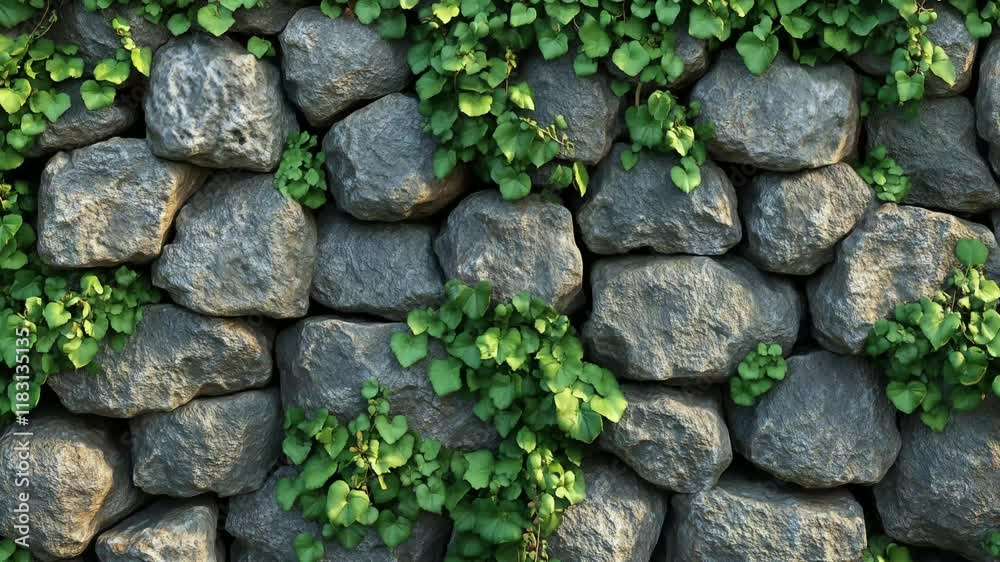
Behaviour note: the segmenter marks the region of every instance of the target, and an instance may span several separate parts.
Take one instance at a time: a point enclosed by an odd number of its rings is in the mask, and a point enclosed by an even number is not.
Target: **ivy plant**
[[[773,388],[777,381],[783,380],[787,371],[787,365],[783,355],[781,346],[774,343],[759,343],[756,348],[748,353],[738,366],[736,374],[732,375],[729,380],[730,396],[734,403],[743,406],[753,406],[758,398]]]
[[[326,154],[317,147],[317,136],[304,131],[297,134],[291,134],[287,140],[275,178],[276,188],[284,195],[312,209],[320,208],[326,201],[326,181],[323,166]]]
[[[897,409],[907,414],[921,411],[921,420],[934,431],[943,431],[952,413],[974,410],[992,393],[1000,398],[1000,375],[996,375],[1000,354],[1000,314],[997,310],[1000,288],[994,280],[986,278],[983,268],[988,256],[988,249],[981,241],[963,238],[956,243],[955,256],[960,264],[949,277],[945,289],[913,302],[897,304],[893,319],[882,319],[874,324],[867,339],[866,349],[884,369],[888,378],[887,396]]]
[[[912,558],[908,548],[894,542],[888,536],[875,534],[868,537],[868,543],[863,555],[863,562],[912,562]]]
[[[870,150],[863,163],[854,168],[867,184],[874,189],[879,200],[888,202],[901,203],[910,191],[911,183],[904,171],[893,159],[888,156],[887,150],[884,145],[879,145]]]
[[[259,4],[261,0],[208,0],[204,2],[195,2],[191,0],[83,0],[85,8],[90,11],[97,11],[106,9],[117,3],[134,6],[137,12],[141,13],[146,20],[156,24],[164,23],[174,36],[182,35],[195,26],[217,37],[227,32],[235,23],[234,13],[241,9],[251,9]]]
[[[5,538],[0,541],[0,562],[31,562],[35,559],[28,550],[17,545],[12,539]]]

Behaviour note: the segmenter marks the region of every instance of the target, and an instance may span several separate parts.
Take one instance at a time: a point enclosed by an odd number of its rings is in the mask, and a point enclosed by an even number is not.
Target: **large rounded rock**
[[[226,319],[203,316],[174,305],[164,304],[144,307],[142,320],[122,351],[102,353],[98,374],[81,370],[65,372],[51,377],[46,381],[67,408],[76,413],[92,413],[104,416],[125,418],[151,412],[171,410],[186,403],[196,396],[225,394],[266,384],[271,379],[272,365],[271,349],[273,330],[269,327],[239,319]]]
[[[323,139],[329,189],[339,208],[362,220],[379,221],[393,221],[430,216],[456,198],[466,189],[466,173],[461,165],[444,179],[435,178],[432,159],[438,143],[424,130],[424,120],[419,112],[417,99],[401,94],[390,94],[353,113],[333,126]]]
[[[975,125],[972,104],[963,97],[925,100],[917,107],[915,116],[904,110],[885,110],[878,112],[866,121],[868,150],[879,145],[886,146],[889,154],[902,168],[910,179],[912,187],[904,202],[910,204],[963,213],[976,213],[1000,207],[1000,189],[990,173],[989,168],[977,151]]]
[[[129,455],[110,424],[100,419],[52,412],[33,412],[29,428],[30,436],[16,435],[19,426],[11,425],[0,438],[0,461],[5,478],[0,478],[0,530],[5,538],[15,538],[27,532],[32,555],[42,560],[71,558],[82,554],[98,531],[118,521],[141,503],[143,494],[132,484]],[[17,524],[25,525],[27,530],[22,533],[17,530]],[[28,494],[27,502],[19,499],[19,494]],[[26,503],[29,512],[25,515],[22,503]],[[19,522],[19,514],[29,518]]]
[[[555,558],[568,561],[607,562],[649,562],[667,511],[667,502],[664,493],[641,479],[630,469],[615,458],[606,456],[585,457],[583,464],[587,495],[585,502],[566,509],[560,526],[548,540],[550,554]]]
[[[251,34],[274,35],[280,34],[298,10],[307,4],[307,0],[263,0],[251,9],[240,9],[234,12],[233,17],[235,21],[229,32]]]
[[[659,253],[683,253],[699,255],[721,255],[741,239],[741,227],[737,209],[737,198],[731,182],[720,168],[708,161],[701,169],[702,185],[688,195],[675,187],[670,178],[670,169],[680,163],[677,155],[643,152],[637,165],[626,172],[620,162],[620,154],[629,148],[625,144],[617,144],[611,155],[600,163],[590,183],[586,197],[577,214],[582,238],[588,249],[598,254],[619,254],[648,247]]]
[[[504,301],[523,291],[527,291],[549,302],[562,311],[580,304],[583,270],[582,256],[575,243],[572,215],[565,207],[545,200],[538,196],[530,196],[515,202],[505,201],[495,189],[478,192],[464,199],[449,215],[445,226],[435,242],[435,248],[446,278],[459,278],[469,282],[492,280],[494,301]]]
[[[990,40],[984,53],[980,58],[978,87],[976,92],[975,103],[976,127],[978,135],[989,143],[989,160],[992,168],[995,172],[1000,173],[1000,38],[995,37]]]
[[[474,415],[472,402],[464,396],[456,395],[440,397],[434,392],[427,376],[427,363],[423,362],[407,369],[400,366],[391,351],[390,340],[393,333],[407,329],[405,324],[360,322],[322,316],[305,319],[278,335],[276,350],[281,381],[282,402],[285,408],[299,407],[307,409],[325,408],[346,424],[367,409],[367,402],[360,393],[363,382],[374,377],[387,389],[394,413],[406,416],[411,430],[422,435],[440,440],[447,446],[455,448],[481,448],[496,441],[496,431]],[[440,350],[433,350],[440,358]]]
[[[743,407],[728,403],[728,416],[736,449],[754,464],[780,479],[793,482],[807,488],[830,488],[846,484],[873,484],[880,481],[895,459],[900,447],[900,439],[896,424],[896,410],[886,398],[881,375],[866,359],[834,355],[825,350],[790,357],[786,376],[753,407]]]
[[[572,57],[565,56],[549,61],[536,54],[519,61],[517,80],[526,82],[532,87],[535,110],[530,115],[543,127],[554,123],[557,115],[563,115],[569,127],[565,132],[575,149],[560,148],[560,157],[584,162],[588,164],[595,164],[606,156],[617,132],[619,115],[622,102],[610,89],[610,81],[602,75],[576,77]]]
[[[292,544],[299,533],[309,533],[319,540],[322,528],[317,523],[304,520],[298,507],[286,513],[279,507],[275,498],[278,479],[296,477],[295,468],[283,467],[275,472],[259,490],[231,498],[224,528],[235,540],[231,562],[288,562],[298,559]],[[394,549],[387,548],[374,532],[370,532],[354,550],[345,550],[334,542],[324,543],[324,557],[318,562],[438,562],[442,559],[452,527],[446,517],[425,513],[415,522],[410,539]]]
[[[810,275],[834,259],[834,246],[853,229],[874,199],[874,192],[849,164],[838,164],[791,174],[765,173],[754,177],[749,186],[741,191],[740,210],[746,233],[742,254],[762,269],[772,272],[799,275]]]
[[[96,542],[97,555],[102,562],[224,562],[224,558],[220,560],[216,555],[216,542],[218,510],[215,500],[208,495],[188,500],[161,500],[135,514],[99,536]]]
[[[365,25],[352,18],[331,19],[323,15],[318,6],[300,9],[291,19],[280,36],[284,80],[291,100],[300,108],[311,125],[317,127],[328,127],[337,115],[363,101],[375,99],[404,89],[410,79],[406,44],[398,41],[389,41],[381,38],[376,27]]]
[[[707,144],[710,152],[717,160],[749,164],[768,170],[793,171],[832,164],[850,157],[855,150],[859,126],[858,80],[853,71],[843,63],[825,64],[809,67],[800,65],[780,52],[767,72],[760,76],[751,74],[736,51],[730,49],[723,51],[717,62],[694,87],[690,97],[703,103],[699,122],[712,122],[715,127],[715,135]]]
[[[262,485],[271,467],[279,456],[283,437],[280,399],[277,389],[247,391],[227,396],[196,399],[170,412],[148,414],[132,419],[129,423],[132,434],[133,481],[147,493],[182,497],[190,497],[211,491],[222,497],[254,491]]]
[[[690,493],[713,487],[733,459],[729,434],[722,412],[722,407],[717,393],[647,384],[622,384],[622,390],[628,401],[628,406],[619,423],[606,425],[599,439],[600,446],[626,462],[646,481],[675,492]]]
[[[71,150],[94,144],[125,132],[134,124],[139,114],[138,109],[140,102],[129,98],[126,91],[122,91],[117,94],[113,103],[107,107],[95,110],[86,109],[79,92],[81,82],[77,80],[70,80],[63,83],[57,90],[61,93],[67,93],[71,99],[71,106],[53,123],[46,123],[45,129],[28,150],[26,155],[39,156],[61,150]]]
[[[312,283],[312,295],[317,301],[337,311],[371,314],[395,320],[405,319],[409,310],[437,305],[442,297],[444,280],[433,249],[433,240],[437,231],[433,226],[421,224],[387,223],[368,223],[355,220],[341,213],[327,209],[318,220],[318,243],[316,265]]]
[[[187,161],[210,168],[236,168],[265,172],[277,168],[286,138],[298,129],[294,112],[284,98],[279,70],[270,62],[259,60],[230,38],[212,38],[201,33],[190,33],[171,41],[155,53],[151,70],[149,91],[144,100],[147,133],[154,153],[163,158]]]
[[[789,282],[763,274],[746,261],[735,258],[679,257],[631,257],[602,260],[595,264],[591,278],[593,300],[592,313],[583,330],[584,342],[597,361],[628,379],[666,381],[683,384],[726,381],[745,355],[761,342],[775,342],[790,350],[797,337],[801,313],[800,297]]]
[[[213,177],[180,212],[177,218],[175,240],[163,248],[163,254],[153,265],[153,283],[169,292],[177,303],[207,315],[236,316],[260,314],[275,318],[302,317],[308,309],[309,293],[316,255],[316,228],[312,216],[295,201],[285,197],[275,189],[273,176],[268,174],[221,174]]]
[[[899,541],[915,545],[932,546],[959,553],[976,562],[991,562],[997,560],[985,552],[981,546],[989,532],[1000,528],[1000,401],[990,397],[977,411],[953,415],[943,432],[935,433],[925,426],[916,415],[906,416],[902,423],[902,448],[895,464],[882,482],[875,487],[876,504],[887,533]]]
[[[961,238],[976,238],[985,243],[993,254],[992,263],[996,263],[997,244],[992,233],[985,227],[958,219],[949,215],[918,208],[887,203],[867,214],[855,229],[838,247],[835,261],[810,280],[808,294],[814,335],[823,346],[832,351],[852,354],[861,353],[872,323],[891,314],[896,305],[931,295],[943,286],[948,276],[958,264],[954,254],[955,243]],[[1000,270],[991,264],[990,270]]]
[[[38,252],[43,261],[53,266],[79,268],[146,262],[159,255],[176,213],[188,198],[200,187],[206,176],[205,171],[191,165],[163,160],[153,155],[145,140],[115,138],[67,153],[63,151],[50,159],[42,174],[38,197]]]
[[[845,490],[809,492],[771,482],[758,482],[727,475],[715,488],[689,495],[675,495],[671,502],[671,515],[663,534],[667,555],[653,562],[676,562],[738,560],[745,562],[836,562],[859,561],[866,545],[865,522],[862,506]]]

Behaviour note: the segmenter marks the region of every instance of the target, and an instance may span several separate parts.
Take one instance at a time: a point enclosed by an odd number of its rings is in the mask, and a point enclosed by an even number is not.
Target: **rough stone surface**
[[[101,562],[225,562],[224,558],[218,559],[216,555],[216,539],[218,508],[213,498],[208,495],[188,500],[161,500],[135,514],[99,536],[96,545],[96,550]]]
[[[312,298],[337,311],[371,314],[395,320],[404,320],[409,310],[434,306],[441,300],[444,280],[433,249],[433,240],[437,231],[432,225],[397,223],[393,224],[361,222],[328,208],[318,219],[318,243],[316,265],[312,283]]]
[[[61,150],[72,150],[93,144],[120,134],[128,130],[136,121],[141,100],[131,98],[132,91],[128,90],[119,91],[111,105],[97,110],[87,110],[78,91],[82,81],[68,80],[58,90],[62,93],[67,93],[71,99],[71,107],[54,123],[46,123],[46,127],[42,134],[37,137],[33,146],[28,149],[26,155],[35,157]]]
[[[564,206],[546,201],[538,196],[530,196],[515,202],[504,201],[497,190],[476,192],[465,199],[452,211],[435,243],[435,248],[446,278],[460,278],[469,282],[492,280],[494,300],[504,301],[523,291],[528,291],[563,310],[574,308],[581,300],[583,268],[582,256],[575,243],[571,213]]]
[[[960,553],[975,562],[995,562],[980,546],[988,532],[1000,527],[1000,401],[989,398],[977,411],[953,415],[944,431],[938,434],[923,425],[918,416],[904,416],[902,423],[902,448],[895,464],[882,482],[875,487],[875,497],[878,511],[889,535],[908,544],[932,546]]]
[[[713,163],[707,161],[701,170],[702,185],[688,195],[675,187],[670,178],[670,169],[680,162],[675,155],[644,152],[636,166],[627,172],[621,167],[620,156],[629,146],[619,143],[614,147],[611,155],[599,164],[589,185],[586,197],[576,214],[582,237],[588,249],[598,254],[617,254],[648,247],[659,253],[683,253],[699,255],[721,255],[738,242],[742,235],[735,190],[724,172]]]
[[[326,167],[330,190],[339,208],[362,220],[379,221],[393,221],[430,216],[459,196],[465,190],[466,171],[460,166],[444,179],[437,179],[433,172],[433,156],[438,143],[423,130],[424,118],[419,114],[417,99],[401,94],[390,94],[353,113],[333,126],[323,139],[323,149],[327,156]]]
[[[151,72],[149,91],[144,99],[147,133],[154,153],[163,158],[187,161],[210,168],[236,168],[262,172],[271,171],[277,167],[287,136],[298,130],[294,112],[282,93],[280,72],[272,63],[259,60],[232,39],[211,37],[196,31],[172,40],[154,54]]]
[[[929,97],[941,97],[955,95],[965,91],[971,83],[978,43],[976,39],[968,32],[963,15],[946,2],[934,2],[932,7],[937,15],[937,20],[927,28],[926,36],[934,45],[942,48],[948,56],[954,67],[956,79],[953,85],[949,86],[942,80],[931,73],[927,75],[925,86],[925,95]]]
[[[825,348],[836,352],[854,354],[862,352],[871,324],[891,314],[896,304],[916,300],[923,296],[930,296],[944,285],[947,277],[958,264],[954,254],[954,246],[960,238],[975,238],[985,242],[993,256],[987,266],[990,271],[1000,271],[996,264],[997,243],[992,233],[986,228],[948,215],[919,208],[888,203],[867,214],[851,234],[839,245],[835,261],[810,280],[808,294],[814,335]]]
[[[739,257],[714,258],[679,256],[674,257],[630,257],[601,260],[594,265],[591,277],[593,303],[591,316],[583,328],[583,338],[595,360],[613,370],[621,377],[638,380],[656,380],[682,384],[693,383],[723,382],[733,373],[740,360],[761,341],[777,343],[790,350],[796,339],[802,309],[799,295],[788,281],[767,276]]]
[[[728,401],[728,416],[735,446],[741,455],[778,478],[808,488],[829,488],[847,484],[873,484],[880,481],[895,459],[900,447],[900,439],[896,424],[896,411],[885,395],[882,374],[865,358],[841,356],[825,351],[817,351],[789,358],[786,377],[760,399],[754,407],[740,407]]]
[[[225,394],[266,384],[271,379],[272,365],[271,351],[273,331],[270,327],[240,319],[226,319],[203,316],[174,305],[164,304],[144,307],[142,320],[122,352],[102,354],[98,374],[81,370],[66,372],[51,377],[46,381],[67,408],[76,413],[92,413],[104,416],[126,418],[151,412],[171,410],[186,403],[196,396]]]
[[[563,115],[569,126],[565,133],[575,146],[572,153],[563,148],[560,153],[560,157],[584,162],[588,164],[595,164],[604,158],[610,149],[618,128],[617,124],[622,101],[610,90],[610,80],[600,74],[588,77],[576,77],[571,56],[565,56],[547,62],[539,55],[532,55],[519,62],[518,79],[527,82],[533,90],[535,109],[531,116],[543,127],[555,122],[556,115]]]
[[[599,443],[601,447],[626,462],[646,481],[675,492],[689,493],[713,487],[733,459],[729,434],[722,412],[722,407],[717,391],[704,392],[690,389],[680,389],[648,384],[623,384],[622,389],[628,401],[628,407],[619,423],[605,425]]]
[[[262,485],[272,465],[280,454],[283,435],[280,398],[276,389],[266,390],[251,390],[227,396],[196,399],[170,412],[148,414],[132,419],[129,423],[132,434],[133,481],[146,492],[177,497],[189,497],[212,491],[222,497],[253,491]]]
[[[393,333],[407,329],[406,324],[361,322],[321,316],[301,321],[278,335],[276,351],[281,381],[282,402],[285,407],[325,408],[346,423],[364,411],[366,403],[360,393],[361,385],[372,376],[389,389],[393,412],[407,417],[410,429],[422,435],[441,440],[445,445],[455,448],[481,448],[496,441],[496,429],[475,417],[470,399],[457,395],[438,398],[429,382],[426,361],[407,369],[402,368],[392,354],[389,343]],[[434,355],[440,357],[443,351],[434,350]]]
[[[706,41],[691,37],[685,28],[682,27],[675,31],[675,54],[680,57],[683,62],[684,68],[680,76],[669,85],[673,89],[679,89],[687,87],[703,76],[709,67],[711,57]]]
[[[5,537],[16,537],[14,528],[18,493],[30,492],[30,542],[32,554],[38,559],[47,560],[70,558],[82,554],[96,533],[125,516],[140,504],[143,495],[130,480],[130,463],[128,451],[107,422],[96,418],[75,416],[54,412],[32,412],[30,431],[30,489],[15,487],[18,458],[17,446],[25,439],[12,434],[18,426],[11,425],[0,439],[0,463],[7,478],[0,479],[0,529]]]
[[[154,24],[145,19],[141,11],[134,10],[134,6],[114,2],[107,10],[93,11],[87,10],[84,2],[62,2],[58,8],[58,20],[46,36],[54,41],[79,46],[79,54],[90,68],[102,58],[114,58],[117,50],[122,47],[121,39],[109,22],[116,17],[123,19],[130,26],[130,34],[137,45],[150,48],[155,51],[170,39],[171,35],[165,24]],[[139,73],[132,71],[133,76]]]
[[[984,53],[980,58],[979,69],[979,77],[975,100],[976,127],[979,136],[989,143],[989,158],[992,169],[1000,174],[1000,39],[994,38],[989,41]]]
[[[844,63],[824,64],[813,67],[801,66],[780,52],[770,68],[760,77],[751,74],[736,51],[728,48],[704,77],[693,88],[691,98],[704,104],[699,120],[715,124],[715,135],[707,144],[709,151],[717,160],[750,164],[763,169],[779,171],[794,171],[831,164],[848,158],[855,150],[859,126],[858,80],[853,71]]]
[[[114,138],[70,152],[61,152],[50,159],[42,174],[38,198],[38,252],[44,262],[59,267],[83,268],[147,262],[159,255],[177,211],[201,185],[206,177],[204,170],[190,165],[163,160],[153,155],[145,140]]]
[[[273,187],[273,174],[237,174],[215,175],[179,213],[176,222],[176,235],[172,243],[164,247],[162,256],[153,265],[153,283],[167,291],[177,303],[207,315],[234,316],[259,314],[276,318],[302,317],[308,309],[309,293],[316,255],[316,228],[312,216],[295,201],[285,197]]]
[[[236,539],[230,562],[285,562],[297,560],[292,544],[296,535],[305,532],[320,538],[320,525],[304,520],[298,507],[289,512],[282,511],[275,500],[275,489],[280,478],[295,478],[296,472],[292,467],[282,467],[275,472],[259,490],[231,498],[224,529]],[[410,539],[395,549],[387,549],[373,531],[354,550],[346,551],[332,541],[325,544],[325,554],[320,562],[439,562],[442,558],[451,530],[449,521],[444,517],[426,513],[416,522]]]
[[[551,557],[567,561],[612,562],[648,562],[656,544],[667,510],[667,501],[664,493],[640,478],[627,466],[613,457],[603,455],[585,458],[583,468],[587,489],[587,501],[567,509],[561,524],[548,541]]]
[[[261,0],[254,8],[237,10],[233,15],[235,22],[230,32],[251,34],[274,35],[280,34],[295,13],[307,3],[305,0]]]
[[[737,560],[745,562],[818,562],[836,562],[860,561],[866,544],[865,522],[862,508],[847,490],[805,491],[771,482],[754,482],[728,474],[712,489],[689,495],[675,495],[671,501],[671,515],[663,533],[667,551],[664,557],[654,562],[688,562],[696,560]]]
[[[741,253],[761,269],[773,272],[798,275],[811,275],[823,265],[833,260],[835,245],[853,229],[874,199],[874,192],[849,164],[839,163],[833,165],[791,174],[765,173],[754,177],[749,186],[740,191],[740,212],[747,233]]]
[[[382,39],[375,26],[367,26],[353,19],[344,18],[332,19],[323,15],[319,8],[314,6],[297,11],[280,36],[285,85],[292,101],[300,108],[311,125],[318,127],[328,127],[338,115],[362,101],[376,99],[388,94],[400,91],[406,87],[411,77],[406,55],[407,45],[403,42]]]
[[[866,123],[868,149],[880,145],[886,146],[889,154],[903,169],[911,181],[911,189],[904,203],[962,213],[976,213],[1000,207],[1000,189],[990,173],[989,168],[977,151],[976,142],[975,120],[971,103],[962,96],[942,99],[925,100],[919,104],[916,116],[896,110],[880,111],[868,119]]]

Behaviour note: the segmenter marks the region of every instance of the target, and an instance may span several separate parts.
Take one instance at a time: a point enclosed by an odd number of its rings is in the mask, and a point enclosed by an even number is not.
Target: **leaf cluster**
[[[782,355],[782,349],[780,345],[774,344],[759,343],[756,349],[751,351],[738,365],[737,373],[730,377],[729,382],[730,396],[734,403],[743,406],[753,406],[758,398],[770,390],[776,382],[784,379],[787,371],[787,364]]]
[[[251,9],[259,5],[260,0],[208,0],[204,2],[196,2],[192,0],[83,0],[85,8],[90,11],[97,11],[106,9],[117,3],[134,6],[136,11],[142,14],[145,19],[156,25],[165,21],[166,26],[174,36],[182,35],[195,25],[199,28],[217,37],[227,32],[235,23],[234,13],[241,9]]]
[[[889,157],[885,145],[880,145],[873,148],[868,154],[863,163],[855,168],[858,173],[867,184],[874,189],[879,200],[896,203],[901,203],[910,191],[911,183],[909,178],[904,171],[893,159]]]
[[[1000,398],[1000,376],[995,375],[1000,357],[1000,313],[996,310],[1000,297],[1000,286],[993,280],[986,278],[983,268],[988,256],[987,247],[979,240],[963,239],[956,244],[955,255],[960,265],[949,277],[945,290],[936,292],[932,298],[897,305],[893,319],[881,319],[873,325],[866,343],[866,351],[878,360],[888,376],[887,395],[898,410],[908,414],[921,410],[921,420],[934,431],[943,431],[953,411],[962,412],[977,409],[991,391]]]
[[[868,543],[863,555],[863,562],[912,562],[912,558],[908,548],[892,541],[892,539],[884,535],[872,535],[868,537]]]
[[[9,29],[35,18],[39,11],[46,7],[47,0],[0,0],[0,28]]]
[[[0,541],[0,562],[32,562],[34,559],[29,551],[17,545],[12,539],[5,538]]]
[[[320,208],[326,201],[326,179],[323,167],[326,155],[317,145],[317,136],[304,131],[297,134],[291,134],[287,140],[275,178],[275,186],[285,196],[313,209]]]

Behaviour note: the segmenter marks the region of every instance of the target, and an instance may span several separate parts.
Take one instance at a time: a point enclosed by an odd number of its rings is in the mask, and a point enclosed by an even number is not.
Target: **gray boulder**
[[[346,424],[367,409],[367,402],[360,394],[362,383],[373,377],[389,390],[393,413],[407,416],[409,428],[419,434],[440,440],[447,446],[454,448],[481,448],[497,442],[496,431],[492,426],[481,421],[474,415],[472,400],[458,394],[441,398],[434,392],[427,375],[427,360],[405,370],[400,366],[391,351],[390,340],[393,333],[407,329],[405,324],[361,322],[321,316],[305,319],[279,334],[276,346],[277,361],[281,379],[282,402],[286,410],[292,407],[301,407],[306,409],[325,408]],[[435,348],[432,358],[443,358],[443,351]]]
[[[674,31],[675,41],[675,52],[683,62],[684,69],[679,77],[670,84],[670,89],[682,89],[688,87],[704,75],[710,64],[710,52],[706,41],[694,38],[689,35],[686,29],[682,26]]]
[[[444,281],[433,248],[433,240],[437,231],[432,225],[397,223],[371,223],[358,221],[328,208],[318,219],[318,243],[316,263],[311,292],[315,300],[337,311],[371,314],[395,320],[405,319],[409,310],[437,305],[441,299]]]
[[[595,456],[584,459],[583,465],[587,494],[585,502],[566,509],[561,525],[548,540],[551,557],[569,561],[606,562],[649,562],[667,511],[667,501],[664,493],[641,479],[619,460],[608,456]]]
[[[948,276],[958,264],[954,254],[954,246],[960,238],[976,238],[985,243],[993,256],[988,266],[991,271],[997,271],[997,244],[992,233],[985,227],[958,219],[950,215],[918,208],[887,203],[868,213],[854,230],[839,244],[835,261],[810,280],[808,287],[808,298],[813,326],[813,334],[824,347],[834,352],[856,354],[862,352],[871,324],[891,314],[897,304],[933,295],[934,291],[942,288]]]
[[[706,145],[716,160],[749,164],[766,170],[793,171],[832,164],[850,157],[855,151],[859,126],[858,80],[853,71],[843,63],[823,64],[812,67],[800,65],[780,52],[771,67],[761,77],[751,74],[736,51],[727,48],[709,71],[693,88],[691,98],[702,102],[702,113],[697,120],[715,124],[715,135]]]
[[[71,107],[63,113],[55,123],[46,123],[46,128],[27,151],[26,155],[36,157],[62,150],[71,150],[94,144],[120,134],[128,130],[136,121],[141,100],[131,99],[129,94],[134,94],[134,90],[123,90],[118,92],[113,103],[109,106],[98,110],[88,110],[84,104],[79,92],[81,80],[70,80],[63,83],[57,90],[70,96],[71,100]]]
[[[417,99],[401,94],[390,94],[353,113],[333,126],[324,138],[322,147],[327,156],[326,165],[329,188],[339,208],[362,220],[377,221],[396,221],[430,216],[458,197],[466,189],[466,170],[460,165],[445,179],[437,179],[433,172],[433,156],[438,144],[423,128],[424,121],[419,112]]]
[[[238,33],[268,35],[276,35],[282,32],[293,15],[301,8],[307,4],[306,0],[260,0],[256,6],[250,9],[239,9],[233,15],[235,22],[229,32]]]
[[[163,499],[142,510],[100,535],[96,542],[97,555],[102,562],[225,562],[225,558],[217,558],[216,539],[218,508],[214,499],[210,495],[186,500]]]
[[[817,351],[788,358],[788,371],[784,380],[778,383],[753,407],[741,407],[727,400],[729,421],[735,446],[742,456],[779,479],[796,483],[805,488],[830,488],[846,484],[873,484],[880,481],[895,459],[900,447],[900,439],[896,424],[896,411],[885,395],[881,373],[864,358],[835,355],[826,351]]]
[[[69,153],[61,152],[51,158],[43,171],[38,194],[38,253],[47,264],[59,267],[83,268],[147,262],[159,255],[175,215],[188,198],[201,186],[206,176],[205,171],[194,166],[160,159],[153,155],[147,143],[141,139],[114,138]]]
[[[663,540],[666,544],[666,556],[653,562],[725,561],[762,562],[837,562],[860,561],[866,544],[865,522],[862,506],[844,489],[825,491],[805,491],[771,482],[756,482],[728,474],[712,489],[688,495],[680,494],[672,497],[671,516],[664,530]]]
[[[153,283],[169,292],[177,303],[207,315],[236,316],[260,314],[275,318],[291,318],[305,315],[309,302],[309,293],[316,255],[316,228],[312,216],[293,200],[285,197],[274,188],[273,174],[222,174],[213,177],[179,213],[176,223],[176,235],[172,243],[165,246],[162,255],[153,265]]]
[[[278,165],[285,142],[290,134],[298,131],[295,114],[282,93],[280,71],[272,63],[259,60],[230,38],[214,38],[197,31],[172,40],[154,54],[149,90],[144,99],[147,133],[154,153],[163,158],[186,161],[210,168],[236,168],[262,172],[274,170]]]
[[[675,492],[690,493],[713,487],[733,459],[730,440],[717,391],[672,388],[656,384],[623,384],[622,388],[629,405],[619,423],[606,425],[599,439],[599,445],[628,464],[646,481]]]
[[[552,304],[559,310],[573,309],[582,299],[583,261],[575,242],[572,215],[566,208],[535,195],[513,202],[503,200],[497,190],[485,190],[469,195],[452,211],[435,243],[435,249],[446,278],[459,278],[469,282],[489,279],[493,284],[494,301],[504,301],[523,291],[528,291]]]
[[[868,149],[885,144],[889,154],[903,169],[910,178],[912,187],[904,202],[909,204],[961,213],[976,213],[1000,207],[1000,189],[990,173],[989,167],[977,151],[974,114],[971,103],[962,96],[942,99],[925,100],[919,104],[915,116],[901,110],[889,110],[879,111],[866,121]]]
[[[250,492],[260,487],[280,454],[283,435],[280,398],[277,389],[266,390],[251,390],[226,396],[196,399],[170,412],[149,414],[131,419],[129,423],[132,435],[133,481],[147,493],[182,497],[190,497],[212,491],[221,497]]]
[[[626,172],[620,162],[620,155],[629,148],[626,144],[616,144],[610,156],[599,164],[591,181],[585,199],[576,214],[582,237],[588,249],[599,254],[619,254],[647,247],[659,253],[683,253],[701,255],[720,255],[739,242],[742,235],[735,190],[724,172],[708,160],[701,169],[702,185],[688,195],[675,187],[670,178],[670,171],[680,160],[674,155],[643,152],[637,166]]]
[[[141,503],[144,494],[131,482],[129,454],[108,422],[93,417],[71,416],[62,412],[32,412],[29,436],[17,436],[19,426],[11,425],[0,437],[0,462],[7,477],[0,479],[0,530],[4,537],[16,538],[20,505],[19,494],[29,494],[27,524],[32,554],[38,559],[47,560],[70,558],[82,554],[97,533],[125,516]],[[20,456],[26,451],[30,454],[27,469],[22,465],[26,463]],[[30,486],[22,481],[22,477],[30,478]]]
[[[798,275],[811,275],[823,265],[833,260],[835,245],[852,230],[874,200],[874,192],[849,164],[838,164],[791,174],[764,173],[754,177],[749,185],[741,191],[740,212],[747,233],[741,253],[761,269],[772,272]]]
[[[563,147],[560,152],[560,158],[581,161],[588,164],[595,164],[606,156],[616,135],[622,101],[610,89],[610,81],[600,74],[588,77],[577,77],[574,70],[572,58],[567,55],[548,62],[538,54],[519,60],[517,81],[527,82],[533,90],[535,110],[530,115],[543,127],[554,123],[557,115],[563,115],[568,125],[565,132],[575,149],[571,151]]]
[[[89,69],[102,58],[114,58],[118,49],[122,48],[121,38],[109,23],[114,18],[121,18],[129,25],[131,37],[139,47],[150,47],[154,52],[171,38],[171,34],[164,23],[155,24],[147,20],[141,11],[134,10],[134,6],[114,2],[107,10],[93,11],[87,10],[84,2],[64,2],[58,5],[57,20],[46,37],[54,41],[79,46],[78,55],[83,57]],[[139,73],[133,69],[131,75],[135,77]]]
[[[978,87],[976,92],[975,101],[976,128],[979,136],[989,143],[989,160],[992,168],[995,172],[1000,173],[1000,39],[995,37],[990,39],[984,53],[980,58]]]
[[[672,384],[723,382],[732,374],[743,357],[761,342],[776,342],[789,351],[797,338],[802,307],[799,295],[788,281],[763,274],[746,261],[736,257],[717,258],[678,256],[674,257],[630,257],[601,260],[594,265],[591,278],[593,304],[591,316],[582,329],[584,341],[596,361],[628,379],[668,381]]]
[[[142,320],[122,351],[104,353],[96,374],[81,370],[65,372],[49,378],[47,382],[68,409],[76,413],[91,413],[112,417],[127,418],[151,412],[174,410],[197,396],[225,394],[266,384],[271,378],[273,329],[258,322],[202,316],[175,305],[163,304],[144,307]]]
[[[231,562],[285,562],[297,560],[293,546],[296,535],[305,532],[319,539],[321,529],[317,523],[304,520],[298,507],[288,512],[283,511],[276,502],[276,488],[279,478],[295,478],[296,470],[287,466],[278,469],[259,490],[231,498],[224,528],[235,540]],[[442,559],[451,529],[450,522],[444,517],[426,513],[416,521],[410,539],[394,549],[388,549],[373,531],[353,550],[345,550],[334,542],[325,542],[323,562],[438,562]]]
[[[925,95],[931,97],[944,97],[959,94],[967,89],[972,79],[978,42],[969,32],[966,26],[963,15],[946,2],[936,1],[932,6],[937,15],[937,20],[927,28],[926,36],[934,45],[942,48],[948,56],[954,67],[956,79],[952,87],[931,73],[927,73],[925,88]]]
[[[407,60],[407,46],[404,42],[381,39],[376,27],[365,25],[353,19],[343,18],[332,19],[323,15],[318,6],[298,10],[279,37],[280,41],[285,85],[292,102],[300,108],[311,126],[328,128],[337,116],[360,102],[374,99],[403,90],[411,79]]]
[[[901,428],[903,445],[897,461],[881,483],[875,486],[876,505],[887,534],[909,544],[935,547],[960,553],[974,562],[996,561],[980,547],[989,532],[1000,527],[1000,401],[988,397],[986,402],[975,411],[953,415],[942,433],[933,432],[914,415],[904,417]]]

